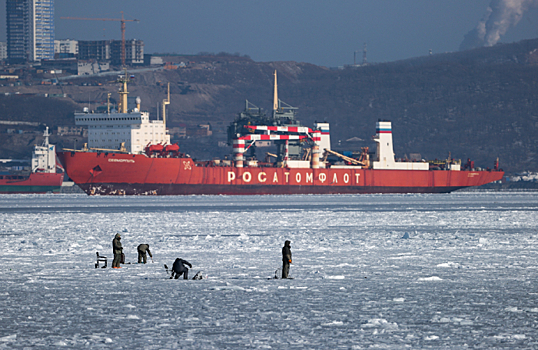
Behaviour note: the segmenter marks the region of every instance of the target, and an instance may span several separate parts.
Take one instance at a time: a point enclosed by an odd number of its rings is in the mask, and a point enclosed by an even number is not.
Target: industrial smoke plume
[[[475,28],[465,35],[464,39],[460,46],[460,50],[465,50],[480,47],[495,45],[506,32],[510,28],[514,26],[519,22],[526,11],[533,7],[538,7],[538,0],[492,0],[484,16]]]

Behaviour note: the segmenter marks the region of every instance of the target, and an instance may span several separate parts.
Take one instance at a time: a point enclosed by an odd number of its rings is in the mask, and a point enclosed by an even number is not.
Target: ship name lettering
[[[355,174],[356,180],[357,185],[359,182],[360,173],[357,173]]]
[[[306,173],[306,182],[310,182],[313,183],[313,173]]]
[[[108,161],[109,162],[127,163],[135,163],[135,160],[131,159],[121,159],[109,158]]]
[[[349,183],[349,174],[345,173],[343,176],[343,179],[344,183],[347,183],[345,184]]]
[[[278,177],[276,172],[275,171],[273,179],[273,183],[278,183]]]
[[[301,173],[297,173],[296,176],[296,182],[299,183],[301,182]]]
[[[236,176],[234,172],[229,171],[228,174],[228,182],[230,182],[234,180],[235,180]]]
[[[266,173],[264,172],[260,172],[258,175],[258,181],[261,182],[266,182]]]
[[[289,181],[288,176],[289,176],[289,172],[286,172],[284,173],[286,177],[286,183],[290,182]]]
[[[245,172],[244,174],[243,172],[242,179],[243,181],[248,183],[249,182],[251,181],[252,177],[251,173],[249,172]]]
[[[323,183],[326,181],[326,175],[325,173],[321,173],[320,175],[319,173],[319,180],[322,184]]]
[[[337,175],[335,172],[333,178],[333,183],[338,183]]]

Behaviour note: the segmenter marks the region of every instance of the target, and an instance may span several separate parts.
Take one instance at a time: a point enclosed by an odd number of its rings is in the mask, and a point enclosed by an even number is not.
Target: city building
[[[72,57],[70,58],[66,58],[50,60],[46,60],[41,62],[41,71],[49,71],[53,70],[57,72],[58,71],[63,71],[70,74],[77,74],[78,70],[76,58]],[[60,73],[55,73],[58,74]]]
[[[69,39],[62,39],[60,40],[54,40],[54,49],[55,55],[56,55],[60,58],[74,57],[78,55],[78,42],[77,40]]]
[[[99,41],[78,41],[78,60],[91,60],[106,61],[110,60],[110,40],[103,40]]]
[[[13,63],[20,63],[30,61],[39,61],[43,59],[54,59],[54,0],[6,0],[7,49],[8,60]]]
[[[7,49],[8,60],[13,63],[26,62],[29,57],[28,55],[30,42],[29,37],[30,28],[29,30],[29,0],[6,0],[6,1]]]
[[[78,60],[78,65],[76,74],[79,75],[89,75],[96,74],[108,71],[110,69],[110,65],[109,62],[101,62],[94,60],[89,60],[85,61],[81,60]]]
[[[54,17],[54,0],[30,0],[31,17],[31,29],[30,60],[35,61],[39,61],[43,59],[54,59],[54,40],[55,36]]]
[[[121,65],[122,40],[103,40],[101,41],[78,41],[78,58],[81,60],[86,60],[109,61],[113,65]],[[125,61],[126,65],[144,65],[144,42],[136,39],[125,40]]]
[[[0,60],[6,60],[7,58],[7,43],[5,42],[0,42]]]
[[[125,41],[125,65],[144,65],[144,43],[142,40],[133,39]],[[122,40],[112,40],[110,44],[111,60],[113,65],[121,65]]]

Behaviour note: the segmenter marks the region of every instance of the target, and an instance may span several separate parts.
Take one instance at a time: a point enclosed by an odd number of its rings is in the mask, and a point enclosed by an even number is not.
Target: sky
[[[426,55],[432,50],[433,54],[458,51],[465,36],[484,20],[490,5],[494,7],[495,3],[521,3],[527,5],[515,26],[510,26],[498,42],[511,42],[538,37],[538,6],[532,6],[537,0],[340,0],[333,1],[319,0],[273,0],[269,1],[251,0],[159,0],[152,2],[145,0],[96,0],[88,1],[66,0],[55,0],[56,39],[100,40],[105,39],[121,39],[120,22],[111,21],[67,20],[60,17],[111,18],[120,18],[123,10],[126,19],[137,19],[141,22],[126,22],[126,39],[142,39],[145,44],[145,53],[164,53],[195,54],[201,52],[219,52],[238,53],[249,56],[256,61],[297,61],[332,67],[353,63],[356,50],[358,64],[362,59],[363,44],[367,45],[367,58],[369,62],[384,62]],[[0,40],[5,41],[5,0],[0,0]]]

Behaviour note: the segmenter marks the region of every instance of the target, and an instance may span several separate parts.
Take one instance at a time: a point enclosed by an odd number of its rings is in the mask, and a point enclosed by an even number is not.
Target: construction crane
[[[124,19],[123,11],[121,11],[121,19],[107,18],[93,18],[71,17],[60,17],[61,19],[84,20],[107,21],[120,21],[121,23],[121,35],[122,39],[121,50],[121,58],[122,66],[125,67],[126,52],[125,47],[125,22],[141,22],[137,19],[130,20]]]

